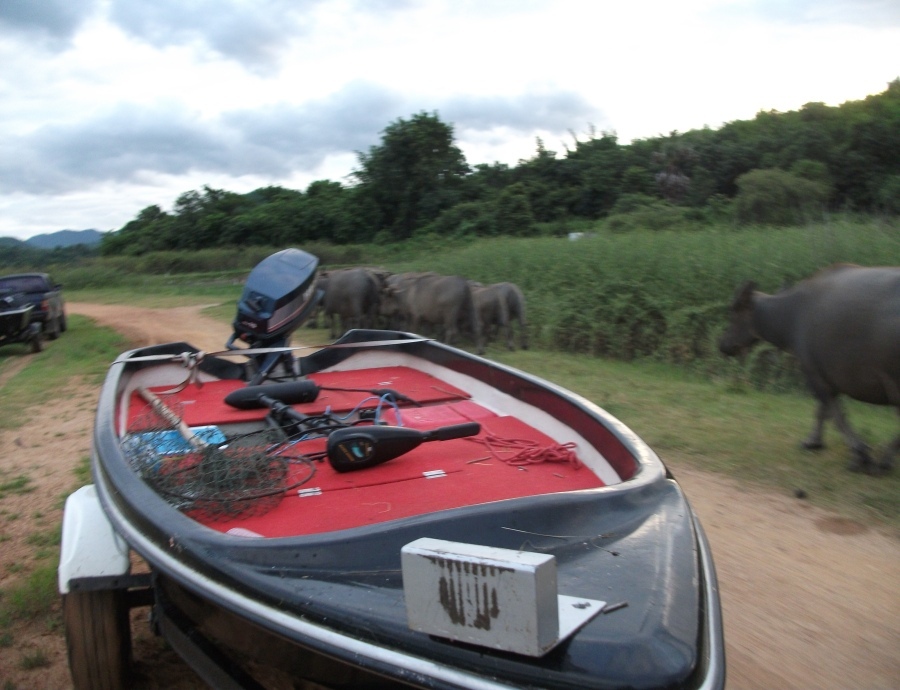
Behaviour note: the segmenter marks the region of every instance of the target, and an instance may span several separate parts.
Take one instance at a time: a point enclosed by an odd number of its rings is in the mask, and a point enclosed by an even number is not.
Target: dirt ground
[[[805,501],[737,483],[697,469],[670,453],[666,460],[686,492],[709,537],[719,578],[726,636],[728,688],[732,690],[789,689],[831,689],[900,690],[900,542],[863,524],[815,508]],[[0,479],[27,473],[38,487],[33,493],[6,496],[0,505],[0,590],[11,586],[36,553],[30,535],[49,530],[61,520],[61,498],[76,486],[72,468],[88,455],[96,387],[76,383],[58,393],[64,401],[50,426],[36,416],[21,428],[0,433]],[[184,340],[210,352],[221,348],[230,333],[226,325],[202,316],[198,307],[153,310],[70,303],[68,310],[119,329],[134,345]],[[0,647],[0,688],[38,690],[71,688],[63,632],[41,621],[18,624]],[[133,614],[137,679],[134,688],[199,688],[204,686],[181,661],[149,632],[145,611]],[[11,357],[0,363],[0,389],[21,364]],[[47,346],[64,347],[64,338]],[[41,657],[45,664],[28,664]]]

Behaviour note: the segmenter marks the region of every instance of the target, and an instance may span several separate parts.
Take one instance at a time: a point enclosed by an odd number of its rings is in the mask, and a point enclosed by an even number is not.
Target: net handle
[[[196,450],[201,450],[208,445],[194,433],[181,418],[156,395],[147,388],[143,386],[138,386],[137,391],[142,398],[151,405],[154,410],[164,419],[175,427],[185,440]]]

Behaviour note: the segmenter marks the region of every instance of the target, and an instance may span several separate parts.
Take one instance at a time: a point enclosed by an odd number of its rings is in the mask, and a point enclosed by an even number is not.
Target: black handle
[[[480,423],[475,422],[464,423],[443,427],[426,432],[427,437],[425,441],[442,441],[466,437],[475,435],[479,433],[481,429]]]
[[[304,380],[272,384],[249,386],[238,389],[227,395],[224,400],[226,404],[237,409],[255,409],[269,406],[265,399],[272,399],[287,405],[311,402],[317,398],[320,388],[312,381]]]

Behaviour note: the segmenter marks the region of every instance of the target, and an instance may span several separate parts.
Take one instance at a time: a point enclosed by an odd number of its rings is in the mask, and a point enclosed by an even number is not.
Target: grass
[[[33,492],[36,488],[32,482],[31,478],[25,475],[17,475],[11,479],[7,479],[0,474],[0,499],[9,494],[24,494]]]
[[[38,354],[28,355],[27,365],[7,381],[2,389],[3,393],[0,397],[0,428],[9,429],[19,426],[25,415],[44,414],[40,406],[51,401],[58,392],[71,378],[76,376],[100,386],[109,364],[125,347],[125,340],[113,331],[94,327],[89,320],[78,315],[69,315],[67,331],[55,345]],[[19,363],[17,358],[24,356],[12,347],[0,348],[0,373],[5,368]]]
[[[834,262],[850,262],[865,265],[895,265],[900,254],[900,221],[838,217],[824,222],[791,228],[748,228],[702,227],[689,231],[636,230],[628,233],[611,233],[599,227],[593,235],[577,241],[551,237],[482,239],[458,246],[435,242],[428,252],[388,262],[385,267],[394,271],[431,271],[460,275],[485,283],[512,281],[521,287],[526,297],[533,345],[542,349],[607,356],[627,360],[644,357],[677,363],[700,362],[718,374],[726,367],[715,346],[716,337],[725,328],[727,306],[737,285],[747,279],[755,280],[763,291],[772,292],[797,281]]]
[[[203,275],[195,275],[184,281],[173,281],[170,277],[160,276],[144,276],[128,286],[71,290],[66,291],[66,300],[72,302],[86,302],[104,304],[131,304],[138,307],[163,308],[224,302],[236,303],[241,291],[241,283],[236,280],[206,282],[210,279]]]
[[[20,661],[20,667],[24,670],[33,670],[50,666],[51,662],[45,651],[41,649],[37,649],[32,652],[23,655]]]
[[[54,612],[59,600],[59,595],[57,589],[57,562],[45,563],[38,566],[23,579],[3,590],[0,599],[0,625],[5,627],[17,620],[33,620],[47,616]]]

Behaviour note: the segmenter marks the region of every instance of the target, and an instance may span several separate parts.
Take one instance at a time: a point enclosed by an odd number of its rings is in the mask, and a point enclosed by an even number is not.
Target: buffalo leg
[[[511,351],[515,350],[515,346],[513,338],[513,333],[509,311],[505,301],[501,301],[499,305],[498,322],[497,321],[498,333],[502,330],[505,331],[507,348]]]
[[[831,403],[831,414],[836,426],[841,433],[852,454],[852,459],[849,466],[850,471],[862,471],[871,472],[874,468],[873,463],[868,445],[854,432],[847,419],[840,401],[835,397]]]
[[[808,450],[818,450],[825,447],[823,436],[824,423],[830,416],[830,401],[819,399],[815,415],[813,428],[810,434],[802,443],[802,447]]]
[[[816,412],[814,425],[810,435],[801,443],[804,448],[810,450],[816,450],[824,448],[823,432],[825,420],[832,418],[853,456],[848,468],[852,471],[871,471],[873,465],[869,447],[858,437],[849,424],[840,401],[836,397],[825,400],[820,399]]]
[[[878,464],[879,471],[887,472],[893,468],[893,462],[894,458],[900,450],[900,435],[898,435],[886,448]]]
[[[886,472],[891,470],[893,466],[893,462],[894,458],[900,450],[900,435],[897,435],[893,440],[885,449],[878,466],[881,471]],[[900,407],[898,407],[898,415],[900,415]]]

